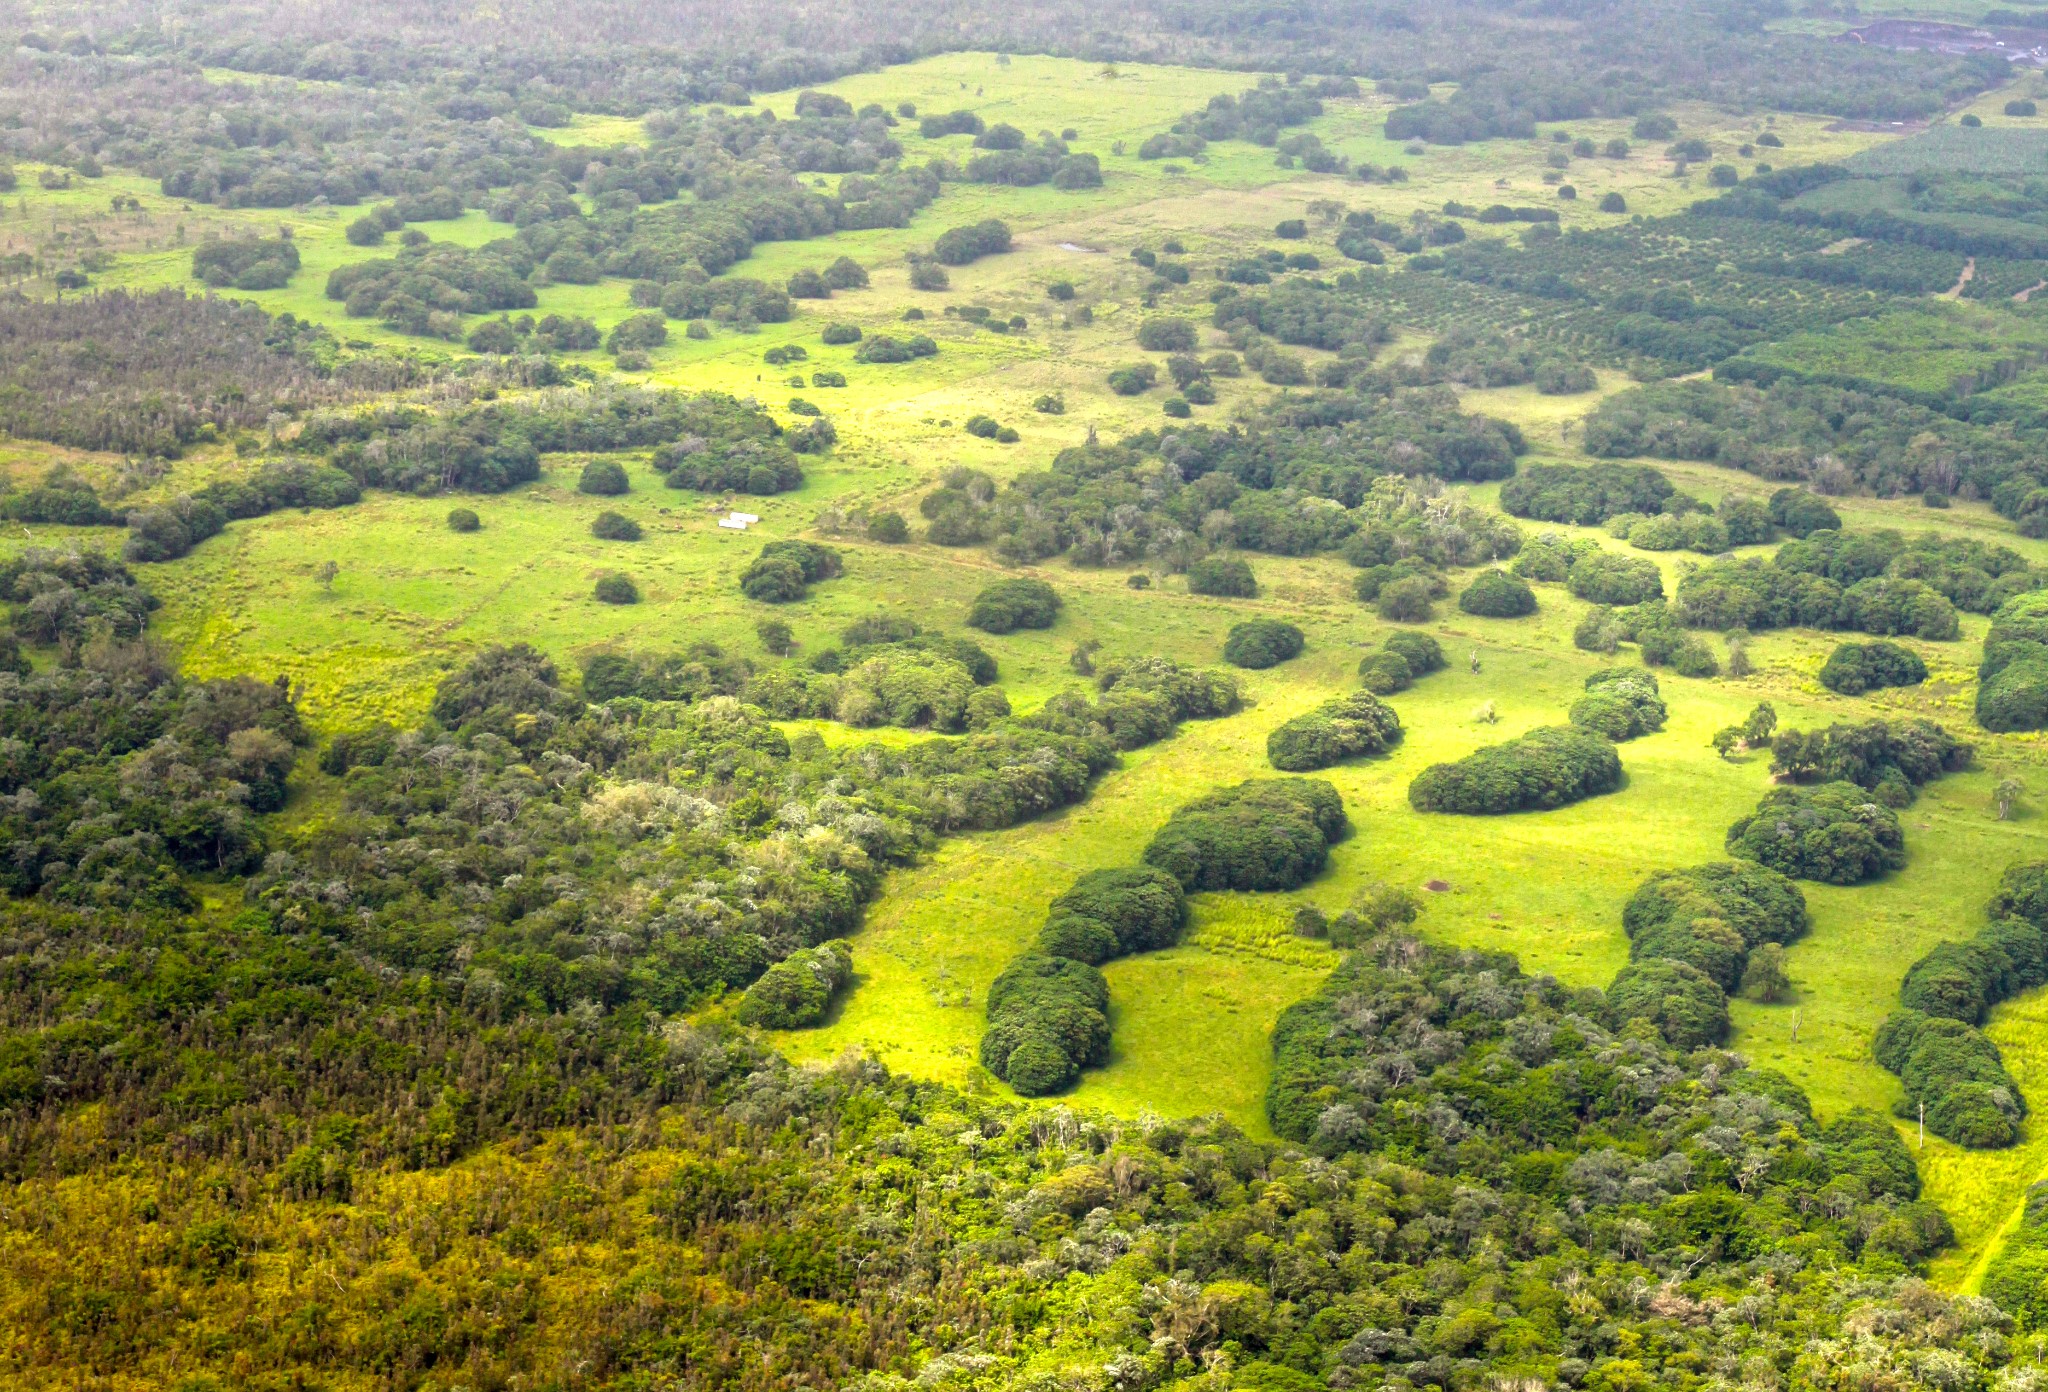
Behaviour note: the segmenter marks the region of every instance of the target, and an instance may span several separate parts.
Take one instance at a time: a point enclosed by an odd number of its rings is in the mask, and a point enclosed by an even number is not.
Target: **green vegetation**
[[[246,13],[188,4],[168,28],[61,2],[17,24],[0,224],[0,813],[7,819],[0,1050],[11,1385],[317,1386],[1412,1387],[2026,1386],[2042,1354],[1972,1286],[2027,1311],[2041,1001],[2024,893],[1980,920],[1982,866],[2035,861],[2048,678],[2033,626],[2048,531],[2048,389],[2036,300],[2048,270],[2035,135],[2000,109],[2036,95],[2001,62],[1832,41],[1833,20],[1641,0],[1595,15],[1364,7],[1248,26],[1204,0],[1185,13],[976,12],[698,13]],[[1447,837],[1457,811],[1543,810]]]
[[[1279,620],[1260,618],[1233,625],[1222,648],[1224,660],[1237,667],[1254,670],[1271,668],[1299,656],[1305,644],[1304,634],[1297,626]]]
[[[1927,679],[1928,673],[1925,663],[1917,654],[1895,643],[1879,641],[1867,644],[1847,643],[1838,645],[1820,670],[1818,680],[1830,690],[1845,696],[1860,696],[1871,690],[1918,685]]]
[[[1221,890],[1268,891],[1295,889],[1319,873],[1327,862],[1329,845],[1345,833],[1348,825],[1337,790],[1325,781],[1296,778],[1248,781],[1179,807],[1144,850],[1144,862],[1170,874],[1186,891]]]
[[[1420,773],[1408,787],[1409,802],[1419,811],[1482,815],[1553,809],[1615,790],[1621,783],[1622,767],[1613,745],[1605,736],[1572,727],[1538,727],[1508,742],[1483,748],[1454,763],[1436,764]]]
[[[1267,755],[1272,766],[1284,772],[1312,772],[1356,757],[1386,753],[1402,736],[1398,715],[1368,690],[1327,701],[1315,710],[1284,722],[1267,737]]]
[[[1051,586],[1042,581],[1021,578],[999,582],[983,589],[976,597],[967,619],[968,626],[993,634],[1005,634],[1021,629],[1047,629],[1053,626],[1061,604],[1060,598]]]

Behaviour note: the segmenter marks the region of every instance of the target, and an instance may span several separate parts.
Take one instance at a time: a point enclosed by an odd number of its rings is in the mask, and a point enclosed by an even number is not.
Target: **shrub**
[[[848,323],[831,323],[824,327],[820,335],[822,342],[828,345],[841,346],[859,342],[862,337],[862,331],[859,326]]]
[[[889,335],[878,334],[865,337],[855,350],[854,357],[857,362],[876,364],[890,364],[908,362],[916,359],[933,356],[939,351],[936,341],[922,334],[899,340]]]
[[[929,260],[915,260],[910,263],[909,282],[913,289],[924,291],[944,291],[950,287],[950,279],[943,267]]]
[[[1409,784],[1409,801],[1418,811],[1491,815],[1527,810],[1549,810],[1618,789],[1623,771],[1617,752],[1605,737],[1569,727],[1539,727],[1513,740],[1478,750],[1455,763],[1440,763],[1425,770]]]
[[[1047,1095],[1071,1084],[1083,1068],[1106,1058],[1110,1035],[1107,1017],[1108,987],[1100,972],[1084,961],[1032,952],[1017,959],[996,978],[987,995],[988,1028],[980,1045],[981,1064],[1025,1096]]]
[[[1006,252],[1011,249],[1012,237],[1007,224],[992,219],[967,226],[953,228],[942,234],[934,242],[932,257],[943,265],[956,266],[965,265],[983,256]]]
[[[909,541],[909,530],[907,522],[900,513],[892,510],[886,510],[870,514],[865,531],[869,540],[884,544],[900,544]]]
[[[1464,612],[1480,616],[1507,618],[1525,616],[1536,612],[1537,604],[1534,592],[1525,581],[1504,571],[1496,569],[1482,573],[1459,595],[1458,606]]]
[[[1257,618],[1232,626],[1223,647],[1223,658],[1234,666],[1254,670],[1263,670],[1298,656],[1303,649],[1305,636],[1296,625],[1268,618]]]
[[[1143,861],[1170,874],[1188,891],[1253,890],[1294,890],[1315,876],[1327,862],[1328,847],[1347,828],[1341,799],[1333,785],[1320,780],[1292,778],[1248,781],[1184,805],[1173,814],[1144,851]]]
[[[1768,509],[1770,520],[1793,537],[1802,539],[1819,530],[1841,530],[1840,516],[1823,500],[1803,489],[1789,487],[1776,491],[1769,500]]]
[[[1660,958],[1630,964],[1620,971],[1606,992],[1607,1006],[1617,1025],[1638,1019],[1649,1021],[1673,1047],[1690,1050],[1713,1046],[1727,1037],[1730,1027],[1726,995],[1710,978],[1684,963]]]
[[[1929,676],[1924,661],[1916,654],[1897,644],[1879,641],[1870,643],[1845,643],[1837,646],[1819,673],[1819,680],[1827,689],[1846,696],[1857,696],[1874,689],[1918,685]]]
[[[1179,941],[1188,915],[1182,886],[1172,875],[1152,867],[1096,870],[1080,877],[1068,891],[1053,901],[1040,936],[1040,950],[1050,955],[1076,956],[1094,966],[1115,957],[1171,947]],[[1108,950],[1106,956],[1090,957],[1055,950],[1054,943],[1074,943],[1086,951]]]
[[[735,1015],[742,1024],[765,1029],[791,1029],[811,1027],[822,1023],[834,997],[852,980],[852,953],[846,942],[836,940],[795,953],[769,968],[744,994]]]
[[[1213,596],[1246,598],[1255,597],[1258,592],[1257,582],[1248,564],[1240,558],[1207,557],[1193,563],[1186,572],[1189,593]]]
[[[1377,611],[1382,618],[1397,622],[1426,622],[1434,616],[1433,600],[1438,595],[1438,583],[1424,576],[1415,575],[1393,580],[1380,588],[1376,600]]]
[[[1189,320],[1178,318],[1152,318],[1144,321],[1137,331],[1137,341],[1140,347],[1148,351],[1171,353],[1193,353],[1199,344],[1195,325]]]
[[[1900,1076],[1905,1095],[1900,1111],[1911,1116],[1924,1105],[1927,1124],[1937,1134],[1969,1148],[1998,1148],[2016,1142],[2027,1107],[2019,1088],[2003,1065],[2002,1056],[1994,1043],[1968,1023],[1903,1008],[1887,1017],[1877,1032],[1873,1051],[1879,1065]]]
[[[1855,884],[1905,864],[1903,833],[1895,813],[1852,782],[1836,781],[1809,788],[1777,788],[1766,794],[1755,811],[1732,825],[1725,840],[1730,854],[1757,862],[1792,877],[1834,884]]]
[[[1388,695],[1404,690],[1412,683],[1414,676],[1412,667],[1398,651],[1382,651],[1366,656],[1359,664],[1358,675],[1365,690],[1376,695]]]
[[[993,634],[1005,634],[1020,628],[1047,629],[1053,625],[1062,603],[1058,595],[1045,581],[1023,578],[995,582],[978,593],[967,619],[968,626]]]
[[[1360,691],[1325,702],[1313,711],[1286,721],[1270,733],[1267,743],[1268,761],[1279,770],[1297,773],[1318,770],[1352,758],[1385,753],[1403,737],[1398,715],[1369,691]],[[1401,662],[1398,654],[1386,653],[1381,655]]]
[[[1399,654],[1407,663],[1414,676],[1418,677],[1443,669],[1447,663],[1440,644],[1433,636],[1409,630],[1402,630],[1388,635],[1382,645],[1387,652]]]
[[[1772,773],[1800,782],[1848,782],[1877,793],[1880,801],[1900,807],[1913,801],[1913,788],[1969,766],[1975,749],[1925,718],[1896,721],[1874,720],[1837,724],[1815,731],[1780,730],[1772,742]]]
[[[668,333],[664,316],[654,311],[630,316],[616,324],[606,340],[607,350],[617,355],[636,351],[640,352],[666,344]]]
[[[1662,729],[1668,716],[1654,674],[1645,670],[1613,667],[1591,675],[1585,683],[1586,694],[1572,705],[1569,716],[1570,725],[1621,742]]]
[[[835,290],[865,288],[870,284],[869,274],[860,264],[846,256],[841,256],[831,263],[822,274],[822,280],[827,287]]]
[[[455,508],[448,515],[446,521],[450,530],[460,533],[468,533],[480,530],[481,522],[477,512],[467,508]]]
[[[1581,557],[1572,565],[1566,588],[1576,597],[1602,606],[1630,606],[1661,599],[1664,593],[1662,574],[1655,562],[1605,551],[1597,551]]]
[[[993,418],[986,415],[977,414],[967,418],[963,426],[966,432],[979,438],[995,439],[1001,428],[1000,423]]]
[[[842,563],[839,553],[832,548],[799,540],[786,540],[767,543],[755,560],[740,575],[741,590],[748,598],[771,603],[791,602],[806,597],[808,584],[841,574]]]
[[[642,538],[642,529],[636,521],[618,512],[609,510],[599,513],[591,525],[591,534],[598,539],[616,541],[636,541]]]
[[[613,573],[599,579],[594,588],[594,596],[599,602],[615,605],[626,605],[639,603],[640,594],[634,581],[624,573]]]
[[[1598,207],[1601,212],[1613,214],[1619,214],[1628,212],[1628,207],[1625,197],[1617,192],[1610,192],[1603,195],[1599,202]]]
[[[1502,484],[1500,506],[1511,515],[1542,521],[1595,525],[1623,513],[1653,514],[1662,511],[1664,503],[1677,491],[1659,470],[1641,465],[1599,464],[1590,466],[1536,465],[1525,468]]]
[[[629,492],[629,481],[624,469],[617,461],[606,459],[593,459],[586,463],[581,472],[578,483],[578,492],[598,496],[620,496]]]
[[[1112,391],[1119,395],[1132,396],[1141,394],[1156,385],[1158,379],[1157,370],[1150,362],[1125,365],[1110,371],[1107,381]]]
[[[1790,879],[1766,867],[1746,862],[1725,862],[1657,873],[1639,887],[1624,909],[1623,927],[1630,940],[1631,960],[1669,959],[1683,962],[1715,980],[1723,990],[1733,993],[1744,979],[1749,951],[1763,945],[1789,943],[1806,931],[1808,920],[1804,897]]]

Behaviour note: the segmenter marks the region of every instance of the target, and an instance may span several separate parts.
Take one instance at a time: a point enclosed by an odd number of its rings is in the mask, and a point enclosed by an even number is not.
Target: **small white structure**
[[[748,523],[739,519],[737,516],[718,519],[717,524],[720,528],[735,530],[743,532],[747,530]]]
[[[735,511],[730,513],[729,520],[744,524],[751,524],[756,523],[761,519],[756,515],[749,513]]]

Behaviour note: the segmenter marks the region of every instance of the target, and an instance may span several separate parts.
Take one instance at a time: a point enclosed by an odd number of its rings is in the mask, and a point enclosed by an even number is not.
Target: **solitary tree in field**
[[[1751,952],[1742,979],[1742,991],[1752,998],[1765,1003],[1775,1003],[1790,993],[1792,984],[1785,967],[1785,950],[1778,943],[1763,943]]]
[[[331,559],[322,563],[316,572],[316,578],[322,587],[324,591],[331,592],[334,581],[338,575],[339,569],[338,564]]]
[[[1999,782],[1994,789],[1998,821],[2010,820],[2025,789],[2023,782],[2015,777],[2007,777]]]
[[[1747,747],[1756,748],[1768,743],[1775,731],[1778,721],[1774,706],[1769,701],[1759,702],[1745,720],[1742,728],[1743,740]]]

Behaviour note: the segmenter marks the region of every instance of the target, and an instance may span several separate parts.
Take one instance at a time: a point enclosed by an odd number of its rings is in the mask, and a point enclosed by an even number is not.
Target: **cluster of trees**
[[[586,699],[599,704],[626,697],[656,702],[693,702],[716,696],[739,696],[745,691],[754,668],[747,659],[727,653],[715,643],[697,643],[679,652],[659,655],[611,652],[593,653],[584,663],[581,686]]]
[[[1463,612],[1481,616],[1501,618],[1525,617],[1536,612],[1537,604],[1535,593],[1522,578],[1499,568],[1480,573],[1460,594],[1457,605]]]
[[[0,601],[10,605],[9,629],[20,642],[31,646],[80,650],[98,635],[128,642],[140,637],[159,600],[123,565],[99,551],[31,546],[0,563]]]
[[[11,850],[0,872],[0,889],[17,898],[35,896],[55,905],[95,906],[117,911],[186,912],[200,904],[184,875],[245,875],[258,867],[273,842],[261,818],[284,804],[286,779],[308,737],[285,682],[185,681],[147,640],[103,633],[80,644],[73,662],[6,677],[6,700],[0,700],[0,736],[8,753],[0,763],[0,830]],[[39,594],[17,610],[16,633],[31,641],[67,637],[64,628],[95,608],[113,616],[133,613],[105,564],[25,557],[0,569],[0,594],[23,597],[21,587],[44,573],[66,582],[72,596],[34,615]]]
[[[1300,778],[1250,780],[1181,805],[1155,835],[1142,855],[1145,863],[1172,876],[1187,892],[1292,890],[1308,882],[1326,866],[1329,846],[1345,834],[1348,826],[1340,795],[1328,781]]]
[[[0,487],[0,517],[8,521],[76,526],[119,526],[123,517],[104,505],[90,481],[79,475],[67,464],[59,463],[51,466],[37,483],[28,488]]]
[[[1431,765],[1410,782],[1409,801],[1418,811],[1476,815],[1493,815],[1530,810],[1549,810],[1616,790],[1622,782],[1622,764],[1612,742],[1603,735],[1572,726],[1538,727],[1514,739],[1480,749],[1458,761]]]
[[[977,594],[966,620],[969,626],[991,634],[1005,634],[1021,629],[1044,630],[1053,626],[1062,604],[1059,594],[1047,582],[1028,578],[1015,578],[992,583]]]
[[[1975,746],[1959,740],[1942,727],[1926,719],[1914,718],[1896,721],[1877,719],[1854,723],[1839,723],[1814,731],[1780,730],[1771,741],[1773,774],[1797,782],[1847,782],[1873,793],[1887,806],[1904,807],[1915,801],[1917,788],[1944,775],[1968,769],[1974,758]]]
[[[859,635],[863,620],[848,629],[846,648],[827,648],[813,656],[810,669],[786,666],[754,672],[741,693],[747,701],[780,719],[826,718],[859,728],[888,725],[953,733],[990,728],[1011,713],[1007,695],[993,685],[996,664],[971,643],[911,631],[902,635]]]
[[[1386,753],[1401,740],[1403,732],[1397,713],[1369,690],[1361,690],[1324,702],[1315,709],[1282,723],[1267,736],[1267,757],[1274,768],[1290,773],[1311,772],[1359,757]]]
[[[446,489],[497,492],[537,478],[542,453],[608,454],[652,448],[654,466],[675,487],[691,487],[742,479],[750,492],[755,483],[801,483],[801,470],[790,455],[829,450],[837,434],[824,418],[788,431],[763,407],[718,393],[693,393],[608,385],[599,389],[546,391],[519,399],[475,402],[438,415],[410,406],[381,406],[368,411],[324,412],[310,417],[289,445],[296,451],[321,455],[364,485],[426,494]]]
[[[1514,516],[1541,521],[1595,526],[1621,514],[1653,514],[1662,512],[1678,491],[1661,472],[1648,466],[1602,464],[1589,466],[1537,465],[1523,469],[1501,486],[1501,508]]]
[[[841,554],[836,548],[796,539],[767,542],[755,559],[740,573],[739,587],[747,598],[769,603],[785,603],[805,599],[811,584],[836,577],[844,570]]]
[[[1243,140],[1269,147],[1280,146],[1282,130],[1311,122],[1323,113],[1323,99],[1358,96],[1360,87],[1354,78],[1336,76],[1307,80],[1296,77],[1285,83],[1271,76],[1234,97],[1226,93],[1213,96],[1203,108],[1184,115],[1166,132],[1149,137],[1138,149],[1140,159],[1189,158],[1201,154],[1210,141]],[[1341,164],[1333,160],[1323,167],[1308,166],[1317,172],[1340,172]]]
[[[1924,532],[1908,537],[1894,530],[1854,531],[1823,529],[1782,545],[1772,559],[1775,567],[1804,574],[1823,576],[1848,590],[1864,581],[1882,578],[1923,583],[1961,610],[1989,614],[2012,597],[2041,587],[2048,578],[2012,549],[1974,539]]]
[[[853,981],[852,949],[844,942],[835,940],[790,955],[766,970],[744,993],[734,1015],[743,1024],[772,1029],[806,1028],[822,1023],[834,999]]]
[[[295,242],[287,238],[239,238],[204,242],[192,253],[192,275],[214,289],[234,288],[248,292],[282,288],[300,267],[301,258]]]
[[[978,223],[951,228],[936,239],[931,251],[932,259],[947,267],[966,265],[982,257],[1004,253],[1011,249],[1012,235],[1008,226],[999,220],[989,219]]]
[[[1909,649],[1894,643],[1879,641],[1867,644],[1845,643],[1837,646],[1818,673],[1818,680],[1828,689],[1844,696],[1857,696],[1876,689],[1917,685],[1926,680],[1928,672],[1924,661]]]
[[[1787,627],[1852,630],[1879,636],[1909,635],[1932,641],[1952,641],[1960,635],[1960,622],[1954,604],[1925,581],[1879,576],[1844,587],[1833,579],[1754,558],[1720,560],[1687,574],[1679,583],[1673,613],[1680,622],[1694,628],[1766,630]]]
[[[1348,406],[1277,408],[1248,426],[1173,426],[1128,437],[1119,443],[1075,446],[1058,452],[1047,469],[1022,473],[1001,488],[982,471],[956,467],[920,503],[929,539],[944,546],[989,543],[1006,563],[1030,564],[1063,554],[1076,564],[1105,567],[1149,559],[1190,575],[1211,553],[1231,547],[1300,556],[1340,548],[1354,564],[1367,567],[1408,559],[1434,566],[1468,565],[1513,555],[1520,545],[1519,528],[1443,487],[1442,478],[1498,477],[1495,464],[1510,472],[1521,443],[1487,421],[1457,412],[1455,400],[1415,393],[1389,399],[1361,415]]]
[[[1655,674],[1650,671],[1616,666],[1593,673],[1584,682],[1585,694],[1574,702],[1568,714],[1569,724],[1619,743],[1662,730],[1668,715]]]
[[[2003,732],[2048,728],[2048,598],[2036,592],[2010,598],[1994,615],[1984,643],[1975,710],[1977,721],[1988,730]]]
[[[1051,905],[1034,948],[1009,965],[990,986],[987,996],[987,1028],[978,1047],[981,1064],[1021,1095],[1034,1098],[1059,1091],[1074,1083],[1083,1068],[1103,1063],[1109,1047],[1108,986],[1097,967],[1111,959],[1175,945],[1183,932],[1187,910],[1182,886],[1170,875],[1152,868],[1096,870],[1082,876]]]
[[[326,298],[341,302],[351,317],[374,318],[397,332],[454,340],[463,336],[464,316],[534,308],[538,296],[527,278],[535,268],[514,243],[502,241],[474,249],[444,244],[423,243],[403,248],[395,258],[375,258],[343,265],[330,272],[325,287]],[[559,279],[576,280],[584,275],[579,269],[563,263]],[[586,281],[598,279],[593,268]]]
[[[2017,862],[2006,869],[1987,907],[1988,924],[1967,941],[1941,943],[1909,968],[1901,985],[1901,1008],[1887,1017],[1877,1032],[1875,1050],[1878,1063],[1901,1078],[1905,1093],[1897,1109],[1902,1117],[1922,1116],[1935,1133],[1969,1148],[1998,1148],[2015,1143],[2027,1111],[2025,1096],[2004,1066],[2000,1051],[1979,1029],[1994,1005],[2048,980],[2048,862]]]
[[[2016,517],[2022,497],[2041,485],[2030,462],[2039,456],[2031,433],[1968,423],[1937,410],[1890,395],[1796,382],[1788,378],[1765,385],[1701,381],[1651,383],[1605,399],[1587,420],[1582,440],[1588,454],[1613,457],[1641,456],[1717,462],[1776,482],[1828,477],[1882,496],[1960,494],[2002,500],[2001,510]]]
[[[1766,1002],[1780,1000],[1790,986],[1782,950],[1809,927],[1805,898],[1790,878],[1765,866],[1744,862],[1721,862],[1653,874],[1633,895],[1624,909],[1623,923],[1636,973],[1629,981],[1643,988],[1659,975],[1682,983],[1664,1023],[1668,1038],[1697,1046],[1721,1041],[1729,1030],[1727,998],[1741,991]],[[1685,1012],[1686,1024],[1678,1026],[1679,1012]]]
[[[264,426],[269,416],[351,398],[364,391],[410,385],[415,371],[402,364],[345,358],[329,333],[286,314],[273,318],[252,304],[166,290],[137,294],[117,290],[50,301],[0,297],[0,431],[84,449],[175,458],[190,444]]]
[[[126,519],[129,533],[123,547],[123,559],[139,562],[162,562],[185,555],[201,542],[219,533],[229,520],[257,517],[285,507],[332,509],[360,502],[362,488],[353,476],[329,464],[290,458],[266,461],[249,474],[208,484],[193,494],[131,512]]]
[[[1793,877],[1849,886],[1905,866],[1904,834],[1895,811],[1869,791],[1849,781],[1830,781],[1811,787],[1779,787],[1766,793],[1754,812],[1736,820],[1725,837],[1729,853]]]
[[[1659,1384],[1686,1388],[1699,1376],[1672,1366],[1667,1335],[1620,1353],[1587,1348],[1582,1333],[1596,1314],[1572,1309],[1594,1253],[1635,1251],[1660,1268],[1674,1256],[1656,1234],[1673,1233],[1686,1254],[1670,1270],[1705,1278],[1729,1295],[1728,1273],[1768,1253],[1847,1243],[1876,1263],[1935,1252],[1952,1239],[1947,1219],[1923,1201],[1911,1154],[1887,1119],[1859,1110],[1821,1125],[1800,1090],[1779,1074],[1737,1066],[1709,1041],[1674,1043],[1660,1036],[1658,1013],[1676,1003],[1619,981],[1605,994],[1523,975],[1509,955],[1450,949],[1394,931],[1371,936],[1311,998],[1288,1008],[1277,1028],[1268,1110],[1279,1135],[1339,1164],[1352,1157],[1395,1154],[1504,1222],[1532,1221],[1561,1234],[1572,1264],[1562,1267],[1514,1243],[1503,1248],[1502,1301],[1418,1310],[1390,1297],[1349,1342],[1348,1370],[1364,1376],[1450,1386],[1461,1355],[1445,1342],[1453,1319],[1473,1330],[1464,1348],[1498,1376],[1557,1376],[1575,1385],[1610,1386],[1624,1365]],[[1447,1271],[1466,1239],[1415,1233]],[[1624,970],[1644,979],[1689,968],[1656,961]],[[1832,1357],[1843,1343],[1804,1344],[1794,1359]],[[1670,1317],[1661,1328],[1706,1330],[1707,1322]],[[1379,1266],[1377,1282],[1403,1282],[1409,1270]],[[1526,1338],[1529,1355],[1503,1357],[1493,1352]],[[1869,1345],[1889,1349],[1896,1334]]]
[[[1415,630],[1395,630],[1384,639],[1379,650],[1369,654],[1359,662],[1358,675],[1365,690],[1376,695],[1389,695],[1407,689],[1416,679],[1442,669],[1447,665],[1440,643],[1432,636]]]
[[[1234,666],[1252,670],[1264,670],[1291,660],[1303,651],[1306,637],[1298,626],[1282,620],[1260,617],[1234,624],[1226,636],[1222,651],[1224,660]]]

